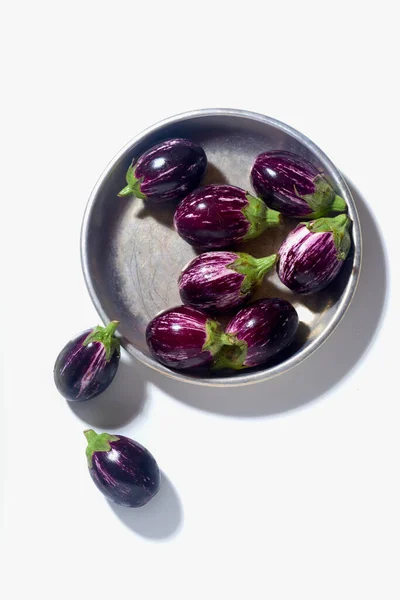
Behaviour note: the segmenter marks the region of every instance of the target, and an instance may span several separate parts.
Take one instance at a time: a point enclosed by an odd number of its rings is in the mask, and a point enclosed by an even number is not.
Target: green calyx
[[[202,348],[203,351],[209,351],[213,357],[218,353],[223,346],[227,345],[231,345],[235,342],[229,334],[225,334],[220,324],[216,321],[212,319],[208,319],[206,323],[206,340]]]
[[[238,339],[234,334],[225,334],[220,324],[209,318],[206,324],[207,338],[202,350],[210,352],[214,358],[212,369],[214,370],[226,368],[230,368],[236,370],[244,368],[243,364],[247,355],[247,343]]]
[[[345,260],[351,247],[351,242],[350,229],[352,222],[348,216],[344,214],[342,214],[332,218],[320,218],[310,222],[306,222],[302,223],[308,228],[308,230],[314,233],[325,232],[332,232],[334,241],[337,252],[337,258],[340,260]]]
[[[89,468],[92,468],[92,460],[94,452],[109,452],[111,449],[110,442],[117,441],[119,440],[119,437],[111,435],[107,433],[98,434],[92,429],[84,430],[84,434],[87,440],[88,444],[86,450],[86,454]]]
[[[125,197],[133,194],[133,195],[137,197],[145,200],[147,199],[146,195],[142,193],[140,187],[142,180],[137,179],[135,175],[135,168],[131,165],[128,169],[126,175],[126,180],[127,184],[118,194],[119,197]]]
[[[87,346],[89,344],[93,342],[98,342],[102,343],[105,349],[106,353],[106,361],[109,362],[113,356],[114,352],[119,352],[120,347],[120,343],[118,339],[114,334],[119,324],[119,321],[112,321],[105,327],[99,326],[95,327],[92,331],[86,338],[83,342],[83,346]]]
[[[309,206],[313,212],[306,217],[310,218],[319,218],[333,212],[347,212],[347,205],[345,201],[342,197],[337,195],[331,185],[327,182],[325,178],[320,175],[317,175],[314,180],[315,189],[314,193],[302,196],[302,198]]]
[[[227,265],[228,268],[246,276],[245,277],[241,285],[241,294],[249,294],[262,280],[266,273],[270,271],[275,265],[279,256],[276,254],[258,259],[246,253],[236,253],[238,258],[233,262]]]
[[[280,213],[267,207],[265,203],[260,199],[250,194],[246,194],[246,197],[248,204],[242,211],[244,215],[250,223],[250,227],[244,238],[246,240],[255,238],[262,234],[268,227],[273,227],[280,224]]]
[[[233,339],[233,343],[229,346],[224,346],[216,356],[212,368],[214,370],[226,369],[227,368],[237,370],[245,369],[244,361],[246,360],[248,346],[246,342],[242,340],[238,340],[235,336],[231,335],[231,339]]]

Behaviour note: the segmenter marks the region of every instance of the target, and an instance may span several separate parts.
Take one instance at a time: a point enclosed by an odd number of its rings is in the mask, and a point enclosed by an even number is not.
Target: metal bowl
[[[83,221],[81,239],[81,253],[84,276],[92,300],[103,321],[120,320],[121,345],[134,357],[146,365],[169,377],[192,383],[213,386],[238,386],[263,381],[280,374],[297,365],[317,350],[340,322],[354,295],[361,267],[361,236],[359,220],[353,198],[341,174],[323,152],[305,136],[283,123],[263,115],[241,110],[223,109],[203,109],[174,116],[149,128],[128,143],[110,163],[98,181],[89,199]],[[254,298],[279,296],[290,300],[297,310],[301,322],[295,342],[275,360],[259,368],[232,373],[192,374],[172,370],[158,363],[150,354],[145,341],[145,329],[149,321],[160,311],[181,303],[176,280],[182,268],[195,254],[194,249],[182,240],[173,229],[174,206],[169,203],[153,205],[134,198],[118,198],[117,194],[125,184],[125,173],[133,157],[138,157],[153,144],[171,137],[186,137],[198,142],[205,148],[209,162],[203,183],[227,183],[249,189],[249,173],[256,154],[269,149],[284,149],[300,154],[322,169],[339,194],[346,200],[353,223],[353,248],[339,275],[326,290],[312,296],[295,295],[282,285],[276,274],[267,277]],[[284,226],[240,246],[241,250],[260,257],[275,252],[286,235],[297,223],[287,220]]]

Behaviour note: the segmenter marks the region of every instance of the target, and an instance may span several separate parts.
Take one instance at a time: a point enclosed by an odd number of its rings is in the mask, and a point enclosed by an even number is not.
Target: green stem
[[[236,339],[233,345],[229,346],[224,346],[216,356],[212,368],[214,370],[226,369],[227,368],[236,370],[240,370],[247,367],[244,364],[247,354],[247,344],[245,341]]]
[[[126,185],[118,194],[118,197],[126,197],[133,194],[133,190],[130,185]]]
[[[265,220],[267,224],[267,227],[274,227],[280,224],[281,222],[281,213],[278,211],[271,209],[267,207],[266,216],[265,215]]]
[[[334,217],[326,217],[318,218],[312,221],[301,222],[301,224],[305,225],[309,230],[314,233],[323,232],[332,232],[336,229],[341,227],[349,221],[349,217],[345,214],[341,214]]]
[[[352,221],[344,214],[342,214],[335,218],[334,217],[335,224],[333,228],[333,232],[334,240],[337,251],[337,256],[339,260],[345,260],[350,249],[351,245],[351,237],[349,233]]]
[[[128,169],[126,175],[126,180],[127,184],[118,194],[119,197],[125,197],[133,194],[137,197],[143,199],[147,199],[146,195],[141,191],[141,184],[142,180],[137,179],[135,175],[135,168],[131,165]]]
[[[111,450],[110,442],[116,441],[120,440],[118,436],[114,436],[107,433],[98,434],[92,429],[84,430],[84,434],[87,440],[88,444],[86,450],[86,454],[89,468],[92,468],[92,460],[94,452],[107,452]]]
[[[83,346],[87,346],[89,344],[94,342],[98,342],[102,343],[105,348],[106,352],[106,361],[109,362],[116,351],[119,352],[120,347],[120,343],[114,334],[119,324],[119,321],[111,321],[106,327],[98,326],[93,329],[83,342]]]
[[[346,214],[340,214],[333,218],[323,217],[310,222],[305,222],[303,223],[312,233],[329,232],[333,233],[333,238],[337,252],[337,258],[340,260],[345,260],[350,249],[351,243],[350,229],[352,222]]]
[[[331,211],[334,212],[346,212],[347,210],[347,205],[345,201],[341,196],[337,195],[335,195],[335,197],[332,203],[331,207]]]
[[[343,230],[343,231],[349,228],[351,222],[349,218],[346,214],[341,214],[334,217],[332,219],[332,227],[338,229]]]
[[[119,325],[119,321],[113,320],[106,326],[105,331],[106,331],[108,335],[112,336],[115,332]]]
[[[84,434],[88,443],[88,444],[92,444],[98,436],[98,434],[92,429],[91,429],[84,430]]]
[[[231,346],[235,344],[236,343],[235,339],[232,335],[224,333],[222,333],[220,337],[220,339],[223,347],[224,346]]]
[[[343,198],[337,195],[328,181],[320,174],[315,177],[313,181],[315,188],[314,193],[301,196],[311,209],[311,213],[307,215],[307,219],[314,218],[319,218],[334,212],[345,212],[347,209],[347,205]]]
[[[216,356],[223,346],[227,345],[228,346],[234,344],[234,339],[231,335],[224,333],[222,328],[220,324],[213,319],[208,319],[206,325],[207,337],[202,349],[204,351],[208,351],[213,355],[211,356]]]
[[[253,288],[259,284],[266,273],[273,268],[278,258],[278,254],[275,254],[257,259],[246,253],[240,253],[236,253],[237,258],[234,262],[227,265],[228,268],[245,276],[242,282],[240,290],[242,294],[247,294],[253,290]]]
[[[266,228],[279,225],[280,221],[280,212],[268,208],[264,202],[259,198],[247,193],[246,198],[248,203],[246,207],[242,209],[242,212],[250,224],[249,230],[243,239],[247,240],[255,238],[262,234]]]
[[[274,254],[267,257],[259,258],[260,259],[255,259],[256,263],[255,271],[256,277],[260,281],[268,271],[269,272],[275,265],[278,259],[278,254]]]

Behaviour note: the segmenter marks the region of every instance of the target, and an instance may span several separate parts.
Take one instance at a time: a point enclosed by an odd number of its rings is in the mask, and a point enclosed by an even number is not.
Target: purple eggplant
[[[89,472],[97,488],[109,499],[117,504],[128,507],[139,507],[145,505],[158,492],[160,484],[160,474],[158,466],[154,458],[148,450],[132,439],[119,435],[111,435],[107,433],[97,434],[93,429],[83,431],[88,443],[86,451]]]
[[[196,257],[183,269],[178,282],[181,299],[184,303],[201,309],[213,311],[222,311],[236,307],[247,301],[256,287],[261,281],[266,273],[273,268],[277,259],[277,254],[257,259],[246,253],[237,253],[225,251],[203,253]]]
[[[208,185],[195,191],[184,199],[177,208],[174,218],[175,227],[179,235],[190,244],[202,248],[223,248],[235,243],[258,237],[267,227],[278,225],[281,217],[277,211],[269,209],[262,200],[251,195],[240,188],[228,185]]]
[[[298,325],[298,315],[292,304],[285,300],[278,298],[260,300],[240,310],[237,314],[228,324],[225,331],[235,343],[224,347],[216,357],[214,365],[215,369],[227,368],[240,369],[261,365],[285,348],[293,339],[296,333]]]
[[[202,147],[186,139],[179,138],[165,141],[154,146],[140,156],[137,161],[133,161],[126,174],[127,185],[117,194],[122,197],[131,195],[155,202],[161,202],[181,199],[198,186],[207,166],[207,157]]]
[[[225,343],[229,343],[229,337],[225,335],[220,325],[201,311],[188,306],[179,306],[167,310],[156,316],[148,325],[146,331],[146,340],[151,351],[158,361],[169,367],[177,369],[187,369],[211,365],[214,357]]]
[[[294,292],[301,294],[309,294],[322,290],[334,279],[339,272],[347,256],[351,246],[351,239],[349,231],[351,226],[351,221],[347,215],[339,215],[333,218],[321,218],[314,221],[299,224],[287,237],[280,247],[277,268],[278,275],[281,281]]]
[[[117,371],[120,357],[120,343],[114,334],[119,323],[113,320],[107,327],[99,326],[81,333],[78,337],[70,341],[63,349],[58,356],[54,368],[54,380],[59,391],[67,400],[81,402],[95,397],[102,393],[111,383]]]
[[[271,151],[258,154],[251,171],[251,179],[253,187],[259,197],[271,208],[279,211],[284,215],[291,217],[310,218],[318,218],[333,212],[344,212],[348,209],[345,200],[336,194],[333,188],[324,177],[310,162],[295,154],[285,151]]]

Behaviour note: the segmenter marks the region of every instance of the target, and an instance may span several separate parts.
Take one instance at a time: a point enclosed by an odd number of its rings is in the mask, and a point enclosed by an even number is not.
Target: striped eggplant
[[[97,434],[93,429],[83,431],[88,443],[86,451],[89,472],[94,483],[104,496],[117,504],[128,507],[139,507],[144,505],[158,492],[160,484],[160,474],[158,466],[154,458],[148,450],[132,439],[119,435],[111,435],[107,433]]]
[[[269,209],[262,200],[235,186],[215,184],[200,188],[185,198],[176,209],[174,220],[175,227],[179,235],[190,244],[202,248],[223,248],[235,243],[258,237],[267,227],[278,225],[280,221],[280,215],[277,211]]]
[[[259,300],[239,311],[228,324],[225,331],[234,342],[231,346],[223,347],[214,362],[214,369],[229,368],[237,370],[260,365],[264,363],[290,344],[296,333],[298,325],[298,314],[290,302],[279,298]]]
[[[204,253],[196,257],[183,269],[178,282],[180,294],[183,303],[201,309],[213,311],[221,311],[233,308],[247,302],[255,288],[262,280],[265,274],[272,269],[278,259],[276,254],[262,258],[255,258],[248,254],[222,251]]]
[[[81,402],[95,397],[102,393],[111,383],[117,371],[120,357],[120,342],[114,335],[118,325],[118,321],[113,321],[106,327],[97,326],[92,330],[87,330],[71,341],[65,346],[58,356],[54,368],[54,380],[59,391],[67,400]]]
[[[203,312],[189,306],[179,306],[167,310],[156,316],[148,325],[146,331],[146,340],[150,350],[158,361],[169,367],[177,369],[186,369],[210,365],[214,357],[224,344],[229,343],[229,337],[225,335],[220,325],[215,320],[211,319]]]
[[[137,161],[133,160],[126,174],[127,185],[117,194],[122,197],[131,195],[155,202],[161,202],[181,199],[198,186],[207,166],[207,157],[202,147],[187,139],[180,138],[176,139],[169,139],[154,146],[140,156]]]
[[[251,181],[254,189],[259,197],[263,199],[270,208],[280,211],[284,215],[291,217],[310,218],[318,218],[333,212],[344,212],[348,209],[345,200],[336,194],[334,190],[322,174],[310,162],[295,154],[285,151],[271,151],[258,154],[251,171]]]
[[[347,215],[339,215],[333,218],[321,218],[314,221],[299,224],[287,237],[280,247],[277,268],[278,275],[281,281],[294,292],[302,294],[309,294],[322,290],[334,279],[339,272],[347,256],[351,246],[351,239],[349,231],[351,226],[351,221]]]

